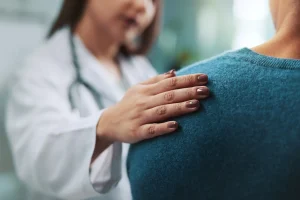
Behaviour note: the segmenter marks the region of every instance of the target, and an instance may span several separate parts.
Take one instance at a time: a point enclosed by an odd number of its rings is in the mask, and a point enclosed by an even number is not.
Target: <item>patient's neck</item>
[[[265,55],[275,57],[281,58],[296,59],[300,59],[300,21],[299,23],[300,16],[300,12],[291,12],[279,19],[280,21],[279,25],[278,25],[275,36],[272,39],[265,43],[256,47],[252,48],[255,52]]]

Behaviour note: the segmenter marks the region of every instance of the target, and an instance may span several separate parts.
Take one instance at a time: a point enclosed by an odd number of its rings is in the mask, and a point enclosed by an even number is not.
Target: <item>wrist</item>
[[[105,110],[104,110],[101,116],[98,121],[96,129],[96,136],[98,140],[105,141],[108,143],[112,144],[114,141],[114,139],[112,137],[112,128],[110,124],[111,119],[110,115],[111,109],[109,108]]]
[[[107,111],[104,111],[98,121],[96,128],[96,139],[94,151],[92,156],[91,163],[93,163],[97,157],[111,145],[113,144],[114,140],[111,139],[109,135],[109,131],[110,131],[108,128],[109,126],[106,121],[105,112]]]

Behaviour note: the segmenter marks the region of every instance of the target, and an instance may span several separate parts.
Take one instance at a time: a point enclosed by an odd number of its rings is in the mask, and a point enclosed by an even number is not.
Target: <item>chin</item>
[[[137,31],[128,31],[125,36],[126,37],[126,41],[132,41],[136,40],[136,37],[137,39],[139,34],[137,34]]]
[[[123,34],[120,30],[119,32],[115,31],[117,32],[111,32],[110,35],[113,40],[119,43],[124,43],[122,42],[126,40],[126,34]]]

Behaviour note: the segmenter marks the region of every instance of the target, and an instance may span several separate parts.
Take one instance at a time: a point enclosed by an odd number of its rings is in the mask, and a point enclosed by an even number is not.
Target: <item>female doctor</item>
[[[19,70],[16,82],[13,87],[7,109],[7,130],[12,148],[16,169],[19,177],[28,187],[29,194],[28,199],[34,200],[57,199],[84,199],[93,198],[101,200],[131,200],[129,185],[125,171],[125,163],[128,146],[123,143],[134,143],[172,132],[178,128],[177,122],[166,120],[172,117],[196,111],[199,107],[199,100],[208,97],[208,89],[204,85],[208,79],[206,75],[200,74],[180,77],[176,77],[174,71],[161,75],[156,76],[156,72],[143,56],[151,46],[157,32],[160,10],[160,0],[65,0],[60,14],[50,33],[49,38],[36,52],[27,59],[25,67]]]

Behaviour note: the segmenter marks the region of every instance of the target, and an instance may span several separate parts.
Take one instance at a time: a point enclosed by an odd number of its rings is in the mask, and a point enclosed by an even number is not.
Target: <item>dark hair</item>
[[[84,12],[87,4],[87,0],[64,0],[64,1],[59,14],[48,34],[48,38],[52,37],[55,33],[57,31],[65,26],[69,26],[73,32],[74,31]],[[154,3],[156,7],[156,13],[153,22],[146,29],[141,35],[138,46],[134,47],[130,45],[125,45],[121,47],[120,52],[127,55],[134,54],[145,54],[149,51],[153,44],[156,39],[159,32],[162,6],[161,0],[155,0]]]

